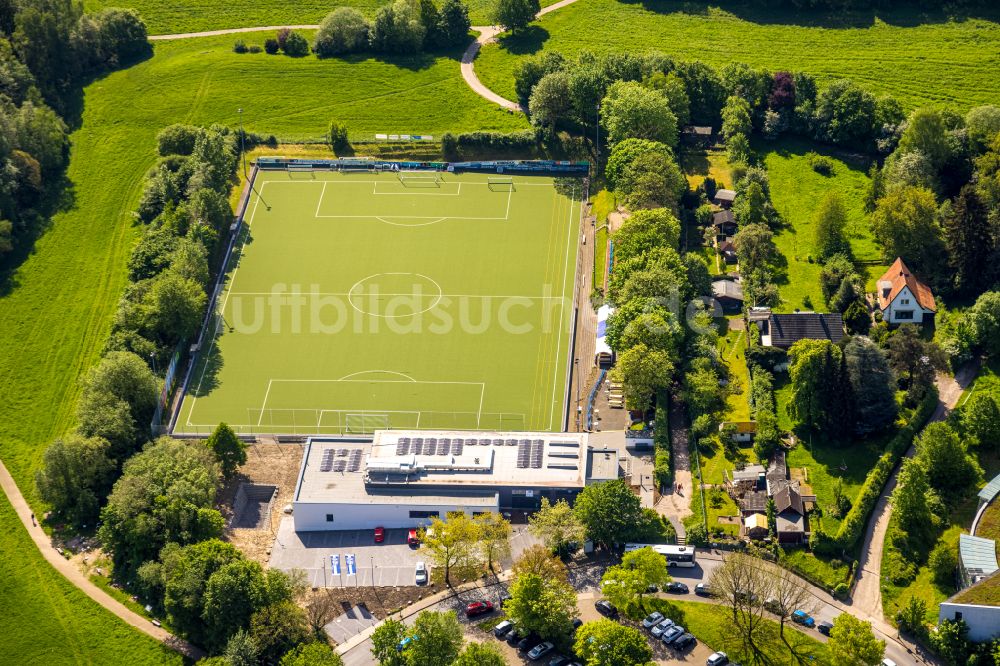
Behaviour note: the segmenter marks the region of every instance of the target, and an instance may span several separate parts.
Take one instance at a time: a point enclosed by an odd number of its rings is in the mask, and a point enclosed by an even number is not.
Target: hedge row
[[[862,534],[868,519],[883,491],[893,471],[903,455],[909,448],[915,436],[922,428],[937,406],[938,396],[936,391],[930,391],[915,411],[906,425],[902,427],[888,445],[885,452],[869,473],[861,490],[835,536],[831,537],[819,532],[813,546],[814,550],[822,553],[831,554],[852,549]]]
[[[654,460],[654,476],[658,486],[663,487],[669,485],[672,481],[672,468],[669,417],[669,394],[665,391],[659,391],[656,396],[654,440],[655,455]]]
[[[451,160],[479,152],[529,151],[535,148],[538,143],[538,136],[534,130],[523,130],[510,133],[482,131],[457,134],[447,133],[442,136],[442,151],[446,159]]]

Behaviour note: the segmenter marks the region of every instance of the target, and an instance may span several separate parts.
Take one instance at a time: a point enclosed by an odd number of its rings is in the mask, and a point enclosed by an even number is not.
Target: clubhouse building
[[[315,438],[307,442],[293,500],[295,531],[357,530],[381,526],[388,528],[410,528],[425,525],[433,515],[444,518],[448,512],[462,511],[472,515],[484,512],[528,512],[536,510],[544,497],[553,503],[563,498],[571,502],[587,484],[622,477],[622,451],[599,444],[592,446],[589,433],[498,432],[377,430],[370,442]]]

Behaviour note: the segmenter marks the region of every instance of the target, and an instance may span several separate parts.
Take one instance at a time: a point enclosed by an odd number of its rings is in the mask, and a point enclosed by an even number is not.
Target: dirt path
[[[62,557],[52,545],[50,539],[40,526],[33,523],[31,509],[4,465],[0,461],[0,485],[25,528],[44,558],[64,577],[88,596],[107,610],[128,624],[173,649],[193,659],[197,659],[204,656],[200,649],[154,625],[150,621],[134,612],[99,588],[92,582],[71,562]]]
[[[694,490],[690,465],[690,454],[688,430],[685,424],[684,407],[674,400],[671,406],[670,414],[672,454],[673,459],[675,487],[661,489],[663,494],[655,507],[658,513],[667,517],[677,532],[678,540],[686,542],[686,533],[683,523],[684,518],[692,514],[691,505],[691,494]],[[676,491],[676,486],[681,487],[680,491]]]
[[[276,31],[283,28],[288,28],[294,30],[313,30],[318,29],[319,25],[291,25],[287,26],[268,26],[235,28],[197,32],[157,35],[151,35],[147,37],[151,41],[167,41],[183,39],[215,36],[233,34],[268,31]]]
[[[508,100],[489,89],[478,78],[474,70],[474,61],[482,46],[493,41],[502,30],[499,26],[473,26],[472,29],[480,34],[475,41],[471,43],[464,53],[461,60],[461,71],[464,81],[475,93],[491,102],[511,111],[527,112],[527,109],[517,102]],[[578,0],[563,0],[544,8],[536,14],[536,19],[544,15],[576,2]]]
[[[898,465],[890,478],[869,520],[858,565],[858,572],[852,594],[851,606],[874,618],[883,618],[883,612],[880,583],[881,566],[884,542],[891,514],[890,496],[897,483]],[[978,370],[978,363],[971,363],[961,368],[954,377],[939,375],[936,382],[939,393],[939,404],[929,422],[944,420],[956,404],[964,391],[974,378]],[[915,451],[912,445],[904,456],[912,457]]]

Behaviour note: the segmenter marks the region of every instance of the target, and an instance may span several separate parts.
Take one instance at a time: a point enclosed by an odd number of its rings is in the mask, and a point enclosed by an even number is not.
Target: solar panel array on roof
[[[401,437],[397,442],[396,451],[396,455],[399,456],[407,455],[409,453],[410,445],[410,439],[405,437]]]
[[[458,456],[462,454],[464,445],[462,439],[453,439],[451,445],[451,455]]]
[[[540,469],[542,466],[542,457],[544,446],[544,441],[540,439],[536,439],[532,441],[530,466],[534,469]]]
[[[357,472],[360,468],[362,453],[361,449],[356,449],[352,451],[347,464],[347,471],[352,472]]]
[[[348,454],[349,450],[345,448],[342,448],[337,450],[337,454],[335,454],[339,457],[346,457]]]
[[[518,445],[518,440],[514,439],[507,439],[506,441],[506,445],[509,446],[514,446]],[[494,445],[499,445],[495,439],[494,441]]]
[[[343,472],[347,464],[347,460],[339,459],[334,461],[333,466],[333,471],[338,472]]]
[[[442,438],[438,440],[437,446],[436,455],[440,456],[444,455],[448,455],[450,450],[451,442],[450,438]]]
[[[320,472],[327,472],[331,471],[333,464],[334,449],[324,449],[322,456],[320,467]]]
[[[423,437],[417,437],[412,439],[411,445],[412,453],[416,455],[421,455],[423,447]]]

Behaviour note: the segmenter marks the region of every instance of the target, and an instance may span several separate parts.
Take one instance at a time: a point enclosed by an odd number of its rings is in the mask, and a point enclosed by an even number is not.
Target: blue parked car
[[[402,651],[409,645],[414,641],[418,640],[418,636],[414,635],[405,637],[398,643],[397,647],[397,651]]]
[[[791,616],[792,621],[805,627],[812,628],[815,624],[814,619],[802,610],[795,610]]]

